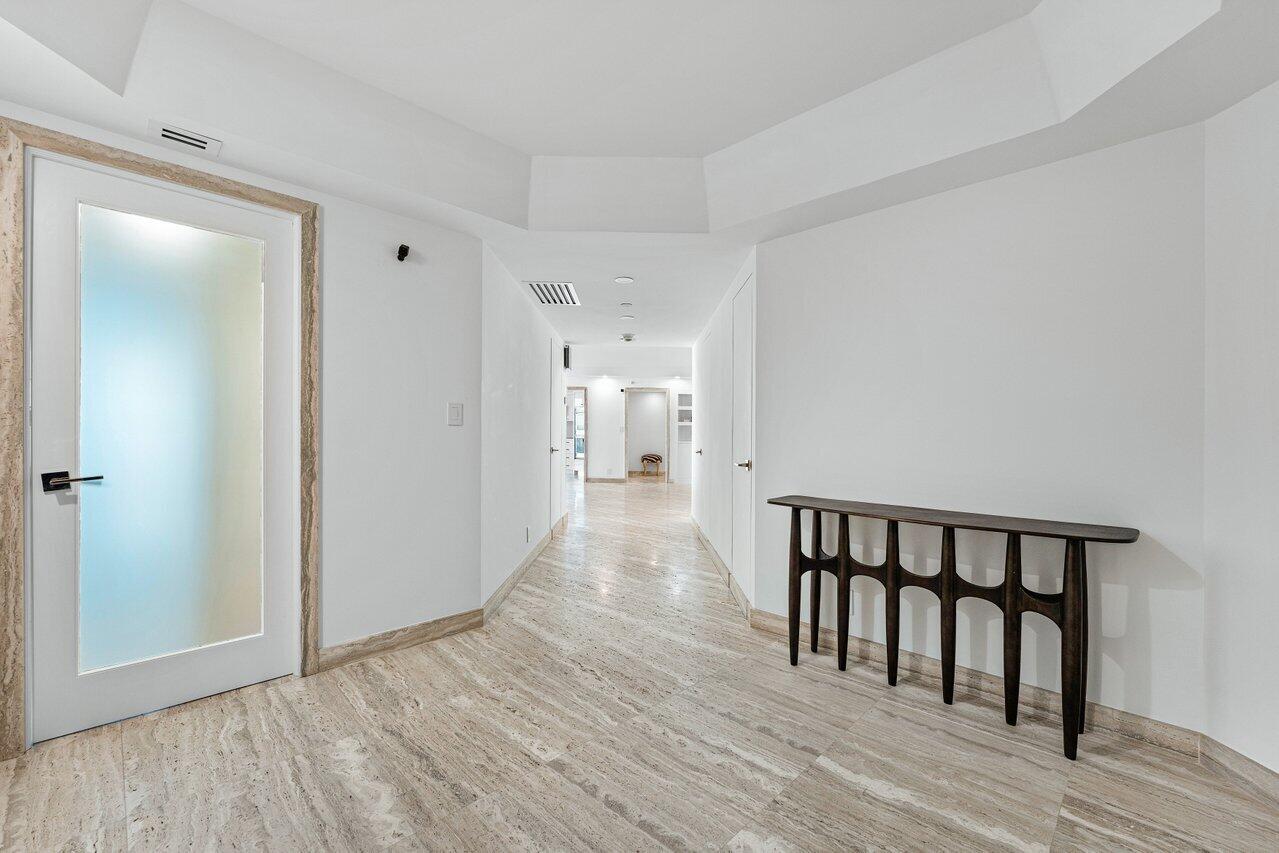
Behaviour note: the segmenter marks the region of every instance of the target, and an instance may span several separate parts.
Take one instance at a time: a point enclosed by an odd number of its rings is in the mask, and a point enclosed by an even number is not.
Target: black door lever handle
[[[95,475],[79,477],[70,477],[68,470],[41,473],[42,488],[45,493],[70,489],[71,484],[79,482],[99,481],[104,479],[104,475]]]

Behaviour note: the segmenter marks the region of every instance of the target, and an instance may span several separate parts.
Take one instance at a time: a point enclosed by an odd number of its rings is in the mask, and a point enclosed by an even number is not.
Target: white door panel
[[[732,494],[732,570],[748,597],[754,598],[753,532],[754,466],[753,450],[754,282],[753,277],[746,281],[734,297],[732,305]]]
[[[31,720],[36,741],[292,672],[296,668],[297,452],[296,240],[294,218],[38,153],[32,156],[30,254],[30,448]],[[103,477],[45,492],[41,474]]]

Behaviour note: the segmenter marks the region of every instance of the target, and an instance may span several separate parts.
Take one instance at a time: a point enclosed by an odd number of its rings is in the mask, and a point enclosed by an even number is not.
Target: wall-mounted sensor
[[[410,248],[407,244],[402,244],[398,247],[397,256],[397,261],[403,262],[409,254]]]

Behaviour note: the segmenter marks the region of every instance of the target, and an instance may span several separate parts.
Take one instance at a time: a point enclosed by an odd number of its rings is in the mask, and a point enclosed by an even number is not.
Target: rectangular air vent
[[[573,284],[568,282],[528,281],[526,283],[531,289],[538,300],[541,304],[560,306],[579,306],[580,303]]]
[[[149,122],[150,135],[173,147],[204,153],[208,156],[216,157],[220,151],[221,141],[200,133],[171,124],[158,122],[153,120]]]

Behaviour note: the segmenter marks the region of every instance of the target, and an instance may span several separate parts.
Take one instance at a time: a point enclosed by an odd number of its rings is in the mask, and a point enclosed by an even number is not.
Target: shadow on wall
[[[1165,591],[1193,591],[1203,589],[1203,575],[1157,541],[1144,534],[1135,544],[1118,547],[1090,543],[1087,550],[1091,626],[1088,690],[1090,699],[1098,699],[1102,677],[1112,685],[1121,684],[1122,696],[1109,696],[1106,704],[1117,704],[1136,713],[1149,713],[1152,699],[1148,665],[1155,640],[1151,630],[1152,596]],[[990,602],[968,598],[957,603],[956,663],[999,676],[1003,673],[1003,616]],[[1051,620],[1031,612],[1022,617],[1022,682],[1060,690],[1060,632]],[[940,603],[930,591],[910,586],[901,592],[901,648],[940,658]],[[961,530],[955,535],[959,574],[973,583],[992,586],[1004,580],[1005,535]],[[1065,544],[1057,540],[1022,537],[1023,583],[1030,589],[1043,592],[1060,592]],[[884,587],[869,577],[854,578],[850,630],[853,635],[884,642]],[[936,574],[940,569],[941,529],[904,523],[901,527],[901,565],[917,574]],[[868,563],[883,562],[886,522],[869,519],[850,519],[851,556]],[[836,579],[823,575],[823,626],[835,626]],[[1158,584],[1149,583],[1147,577],[1124,578],[1123,564],[1160,566]],[[832,515],[823,519],[824,551],[836,552],[837,520]],[[1140,681],[1127,678],[1129,672],[1148,673]],[[810,539],[806,517],[804,540],[806,553]]]

